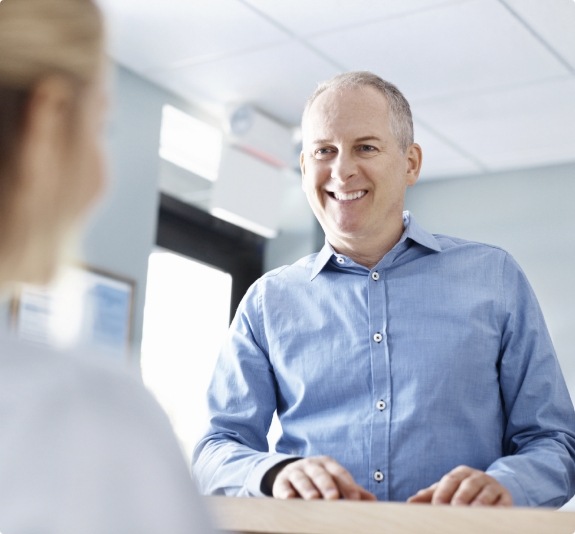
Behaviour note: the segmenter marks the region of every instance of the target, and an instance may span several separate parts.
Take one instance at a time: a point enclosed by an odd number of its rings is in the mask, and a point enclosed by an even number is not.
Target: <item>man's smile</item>
[[[346,192],[348,193],[342,192],[338,192],[332,191],[334,192],[328,191],[329,195],[337,200],[342,201],[350,201],[355,200],[361,198],[367,194],[367,190],[358,190],[360,191]]]

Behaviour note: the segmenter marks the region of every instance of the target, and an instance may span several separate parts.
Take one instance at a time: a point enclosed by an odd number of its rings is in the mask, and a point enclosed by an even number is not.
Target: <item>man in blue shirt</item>
[[[405,191],[418,179],[422,158],[421,148],[414,143],[410,106],[397,88],[369,72],[345,73],[319,86],[308,102],[303,115],[302,185],[309,202],[327,237],[322,251],[266,274],[249,289],[240,305],[225,342],[209,390],[210,428],[195,450],[194,473],[203,492],[236,495],[272,495],[279,498],[337,498],[482,505],[562,505],[575,493],[575,415],[539,305],[522,271],[510,255],[499,248],[426,232],[404,208]],[[276,409],[283,430],[274,452],[268,452],[266,436]]]

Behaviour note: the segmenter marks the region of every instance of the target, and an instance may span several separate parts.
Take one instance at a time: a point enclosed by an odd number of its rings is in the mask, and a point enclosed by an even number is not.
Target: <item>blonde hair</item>
[[[0,80],[0,86],[24,90],[29,89],[40,79],[46,75],[56,73],[64,74],[80,81],[89,81],[95,74],[103,37],[102,20],[98,9],[92,0],[4,0],[0,5]]]
[[[102,61],[104,34],[103,21],[99,10],[93,0],[2,0],[0,4],[0,227],[5,229],[14,225],[12,215],[19,186],[18,166],[29,101],[39,83],[51,75],[63,76],[70,81],[80,97],[83,89],[99,78]],[[2,253],[13,249],[8,232],[4,232],[0,246]],[[74,119],[72,114],[70,118],[72,132]]]
[[[344,90],[367,86],[372,87],[381,93],[387,100],[389,107],[389,117],[391,130],[403,152],[414,142],[413,122],[411,110],[408,101],[395,85],[368,71],[353,71],[338,75],[326,81],[319,84],[306,103],[302,118],[303,123],[311,107],[318,96],[327,90]]]
[[[55,74],[63,75],[81,84],[89,83],[97,74],[102,53],[103,26],[99,10],[92,0],[5,0],[0,3],[0,174],[5,170],[4,165],[14,157],[14,148],[18,146],[28,96],[38,82],[47,76]]]

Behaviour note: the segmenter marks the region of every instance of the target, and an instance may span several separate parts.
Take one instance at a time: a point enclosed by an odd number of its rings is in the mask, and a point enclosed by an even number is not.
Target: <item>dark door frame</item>
[[[230,320],[234,315],[237,307],[250,285],[263,274],[265,238],[259,235],[217,218],[203,210],[164,193],[160,193],[160,197],[156,241],[158,246],[207,264],[229,273],[232,277],[232,290],[230,308]]]

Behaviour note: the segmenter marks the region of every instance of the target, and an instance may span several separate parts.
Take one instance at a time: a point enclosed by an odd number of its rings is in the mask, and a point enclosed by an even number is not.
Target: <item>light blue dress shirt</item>
[[[270,467],[287,458],[329,454],[349,470],[357,482],[382,500],[403,501],[462,463],[488,472],[511,492],[515,505],[561,506],[575,491],[575,414],[537,299],[522,271],[509,254],[499,248],[424,231],[406,211],[404,235],[371,271],[334,251],[327,243],[320,252],[263,275],[248,291],[238,309],[220,355],[208,393],[211,417],[209,430],[194,451],[194,473],[203,492],[236,495],[260,495],[261,478]],[[273,414],[276,409],[283,429],[274,453],[269,453],[266,437]]]

